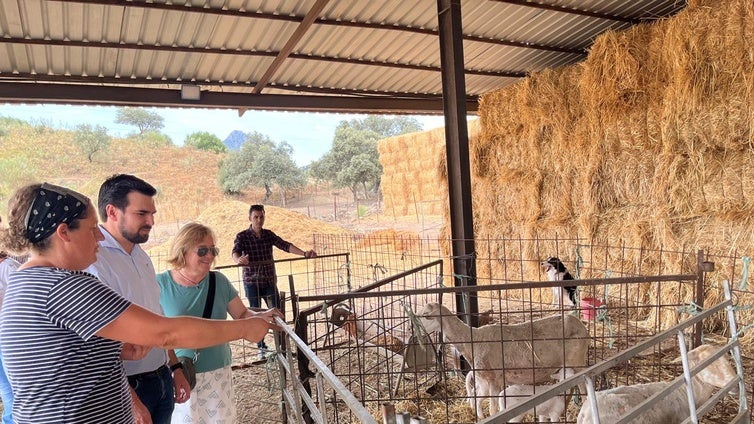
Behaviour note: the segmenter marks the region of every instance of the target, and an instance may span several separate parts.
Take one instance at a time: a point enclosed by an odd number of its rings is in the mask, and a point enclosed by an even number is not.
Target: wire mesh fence
[[[327,298],[304,296],[307,301],[322,301],[308,317],[306,333],[332,368],[376,416],[383,402],[394,402],[397,409],[427,416],[429,422],[475,422],[477,418],[473,400],[480,401],[486,410],[499,393],[468,394],[460,355],[434,335],[427,339],[440,359],[432,361],[416,335],[410,312],[402,305],[410,305],[414,314],[426,303],[439,301],[453,308],[453,297],[462,291],[461,301],[475,300],[481,313],[463,319],[512,325],[529,322],[551,315],[578,315],[589,331],[588,363],[595,363],[639,342],[695,314],[704,302],[700,288],[707,274],[700,271],[699,252],[651,251],[623,246],[586,245],[579,240],[486,240],[477,244],[478,251],[505,253],[475,258],[478,287],[441,288],[449,282],[466,278],[445,270],[440,277],[418,279],[427,283],[428,293],[413,285],[394,292],[369,292],[375,287],[374,263],[383,265],[387,274],[404,272],[410,265],[431,259],[436,252],[444,252],[443,243],[429,240],[406,239],[398,233],[380,238],[368,237],[325,238],[316,241],[350,252],[353,289],[364,291],[350,296],[338,295]],[[671,344],[658,345],[622,366],[612,369],[599,379],[598,389],[667,378],[668,357],[676,353]],[[569,282],[550,281],[542,268],[542,260],[557,255],[579,282],[579,302],[572,306],[554,301],[553,287],[567,287]],[[409,350],[419,358],[407,367],[405,357]],[[446,270],[452,265],[447,255],[440,255]],[[572,423],[575,416],[572,410],[562,418]],[[334,422],[349,422],[350,417],[336,417]],[[535,345],[539,341],[532,336],[528,342]],[[339,317],[344,321],[337,325],[333,316]]]
[[[440,302],[455,312],[460,301],[465,307],[458,309],[464,324],[517,325],[550,316],[576,315],[588,330],[588,364],[594,364],[694,315],[715,301],[723,278],[733,282],[739,326],[743,334],[751,320],[745,317],[751,294],[748,287],[748,261],[736,254],[718,255],[707,252],[652,250],[622,245],[596,245],[574,238],[475,240],[474,276],[454,274],[449,248],[451,241],[390,230],[364,235],[314,235],[313,246],[322,255],[315,260],[287,260],[276,263],[279,289],[285,292],[286,317],[312,348],[376,418],[386,402],[394,403],[396,411],[425,416],[429,422],[476,422],[481,419],[475,405],[482,404],[483,416],[489,415],[489,403],[498,399],[499,393],[467,389],[467,371],[475,365],[452,344],[443,342],[438,333],[423,335],[416,316],[427,303]],[[596,380],[597,389],[670,378],[669,360],[678,355],[672,343],[657,345],[631,360],[611,369]],[[724,315],[697,325],[689,334],[696,339],[728,336]],[[577,282],[552,281],[541,262],[556,256]],[[324,395],[329,422],[353,422],[348,412],[331,393]],[[256,347],[241,342],[234,347],[235,362],[241,369],[256,362]],[[240,267],[222,269],[243,296]],[[579,286],[574,306],[561,294],[574,284]],[[298,378],[304,381],[312,376],[307,364],[298,364]],[[562,416],[563,422],[575,422],[573,405]],[[748,361],[746,337],[743,338],[744,362]],[[744,367],[751,382],[752,365]],[[280,398],[270,397],[279,410]],[[710,261],[716,264],[714,272],[709,272]],[[724,408],[713,413],[725,417]],[[539,343],[532,335],[528,343]]]

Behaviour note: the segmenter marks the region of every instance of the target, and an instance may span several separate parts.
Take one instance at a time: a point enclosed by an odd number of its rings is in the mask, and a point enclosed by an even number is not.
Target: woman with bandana
[[[152,345],[168,349],[180,347],[202,348],[242,338],[255,342],[263,338],[269,329],[279,329],[274,323],[274,316],[281,316],[277,310],[231,321],[187,317],[169,318],[154,314],[124,299],[90,274],[81,271],[95,261],[98,243],[102,239],[93,205],[85,196],[65,188],[44,183],[27,186],[16,191],[8,203],[8,228],[1,231],[0,248],[16,252],[31,251],[30,259],[10,275],[0,318],[0,344],[3,348],[4,365],[14,391],[13,418],[16,423],[133,423],[132,403],[121,359],[140,359]]]

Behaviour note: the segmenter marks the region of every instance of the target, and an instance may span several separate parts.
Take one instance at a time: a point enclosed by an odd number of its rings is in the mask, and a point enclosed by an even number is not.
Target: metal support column
[[[450,210],[451,235],[454,279],[456,286],[476,285],[476,263],[474,239],[469,157],[468,134],[465,100],[466,101],[463,47],[460,0],[437,0],[438,12],[445,128]],[[457,310],[470,325],[478,326],[478,303],[475,293],[469,293],[468,297],[457,293],[456,298]]]
[[[697,280],[695,284],[694,304],[698,307],[700,312],[703,310],[704,304],[704,284],[706,271],[709,271],[705,265],[703,250],[697,250]],[[693,332],[694,332],[692,340],[692,348],[699,347],[703,342],[703,323],[701,321],[695,325]]]

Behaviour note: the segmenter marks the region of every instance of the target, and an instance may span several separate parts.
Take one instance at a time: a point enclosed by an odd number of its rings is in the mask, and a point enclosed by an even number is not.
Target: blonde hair
[[[189,249],[197,245],[207,236],[211,236],[213,240],[216,240],[214,233],[209,227],[197,222],[189,222],[182,227],[176,235],[170,248],[167,262],[175,269],[180,269],[186,266],[185,256]],[[217,260],[215,256],[213,260]]]

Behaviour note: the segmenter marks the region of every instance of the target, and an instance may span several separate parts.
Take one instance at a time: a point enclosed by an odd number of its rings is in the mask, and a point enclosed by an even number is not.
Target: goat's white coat
[[[639,404],[653,395],[668,387],[669,382],[656,382],[650,383],[616,387],[612,389],[596,392],[597,404],[601,423],[608,423],[615,422]],[[684,384],[669,394],[642,414],[636,417],[635,421],[644,424],[665,424],[680,423],[690,416],[686,387]],[[719,358],[692,378],[692,387],[697,408],[713,395],[716,387],[723,387],[733,379],[738,378],[736,373],[725,355]],[[688,353],[689,366],[693,368],[716,351],[716,347],[709,345],[702,345]],[[594,423],[590,402],[586,401],[582,406],[577,419],[577,424],[589,424]]]
[[[577,371],[586,366],[589,341],[589,334],[587,329],[577,317],[569,314],[563,315],[556,315],[525,323],[512,325],[493,324],[477,328],[468,327],[446,307],[438,303],[430,303],[425,305],[420,315],[422,323],[428,332],[441,330],[446,341],[453,344],[469,361],[473,365],[475,385],[479,387],[477,395],[488,396],[497,396],[504,385],[517,384],[532,384],[548,382],[551,374],[562,368],[571,368]],[[490,415],[494,415],[498,409],[498,403],[493,400],[489,404]]]
[[[537,386],[517,384],[508,387],[499,393],[499,404],[500,410],[511,408],[526,400],[526,398],[549,389],[555,385],[541,385]],[[558,422],[565,411],[567,407],[567,396],[559,395],[541,403],[536,406],[536,411],[539,422]],[[559,382],[575,374],[571,368],[562,369],[551,377]],[[509,422],[521,422],[525,414],[534,414],[535,410],[532,409],[510,420]]]
[[[475,378],[474,370],[467,373],[465,384],[467,392],[467,401],[479,418],[484,417],[484,412],[482,406],[482,400],[486,397],[491,402],[496,401],[490,396],[496,396],[495,390],[484,380]]]

